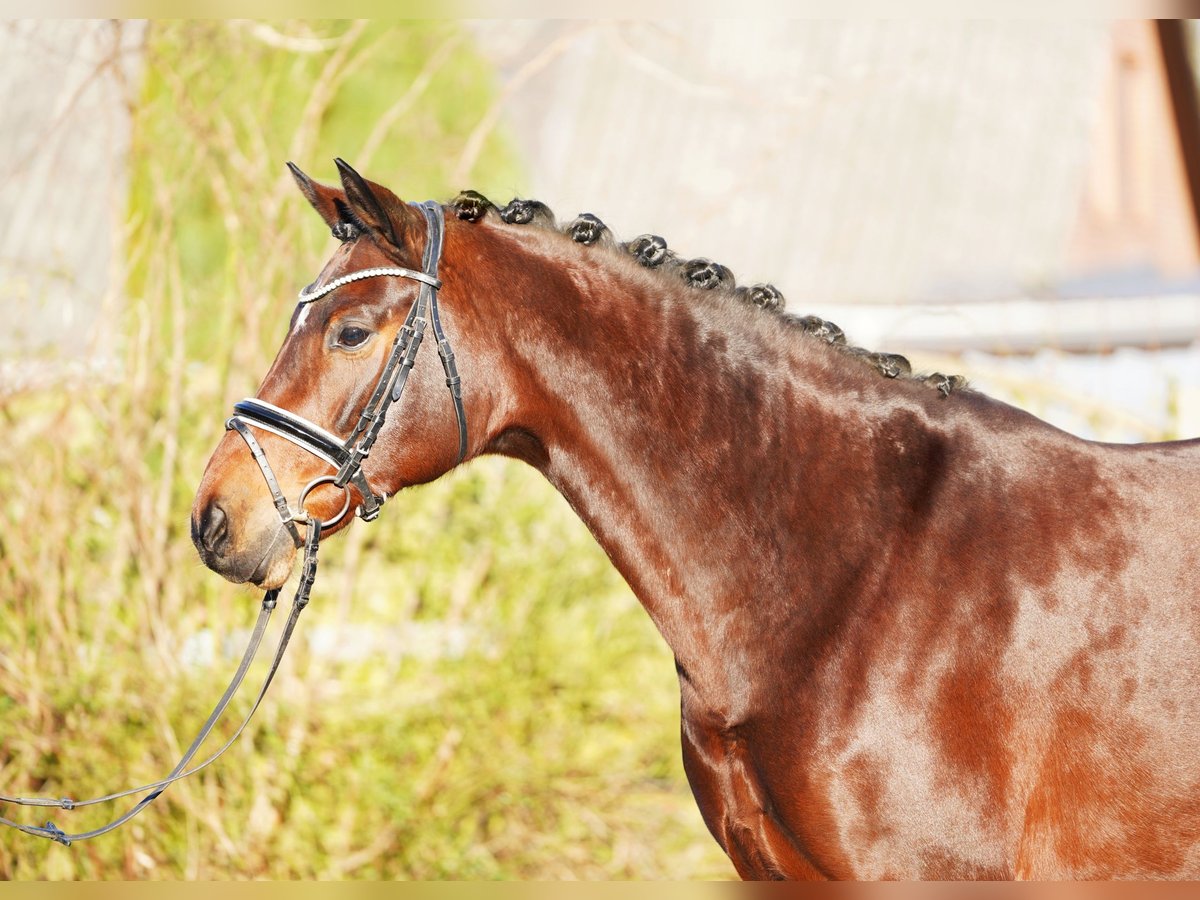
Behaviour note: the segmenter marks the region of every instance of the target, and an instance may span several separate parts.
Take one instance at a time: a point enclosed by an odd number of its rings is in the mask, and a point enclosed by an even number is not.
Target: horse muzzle
[[[277,519],[254,514],[253,510],[240,510],[227,498],[213,497],[202,503],[198,497],[191,516],[191,536],[198,553],[204,565],[233,583],[251,583],[266,589],[278,587],[285,582],[293,569],[296,551],[293,536]]]

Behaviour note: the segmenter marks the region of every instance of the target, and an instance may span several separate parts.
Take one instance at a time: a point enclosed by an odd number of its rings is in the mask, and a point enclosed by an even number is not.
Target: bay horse
[[[560,229],[544,204],[518,199],[502,209],[469,191],[447,206],[440,278],[445,334],[457,353],[467,434],[465,458],[499,453],[534,466],[566,497],[634,591],[674,654],[680,690],[683,764],[703,818],[743,878],[1024,878],[1197,877],[1200,867],[1200,441],[1121,446],[1084,441],[943,375],[913,377],[903,357],[857,350],[829,322],[787,314],[772,286],[737,287],[728,270],[710,260],[686,260],[650,234],[622,244],[595,216],[582,216]],[[360,416],[421,283],[403,278],[339,278],[377,268],[419,269],[431,219],[340,161],[341,186],[325,186],[292,168],[302,193],[342,242],[295,314],[257,398],[343,436]],[[204,563],[230,580],[272,588],[287,580],[298,551],[242,438],[230,431],[215,448],[191,512],[193,537]],[[435,355],[418,353],[403,400],[391,411],[363,470],[383,498],[442,475],[458,463],[460,431]],[[284,495],[293,497],[330,471],[328,463],[272,433],[259,433]],[[342,497],[325,483],[312,492],[308,508],[328,522]]]

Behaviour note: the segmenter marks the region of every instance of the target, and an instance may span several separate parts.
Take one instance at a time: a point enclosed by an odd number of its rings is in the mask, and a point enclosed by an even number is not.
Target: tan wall
[[[100,21],[25,21],[0,24],[0,136],[0,302],[0,357],[35,354],[54,346],[71,355],[84,354],[112,280],[110,267],[117,258],[126,192],[125,157],[129,144],[129,103],[135,99],[141,25]]]
[[[530,162],[529,191],[566,218],[586,209],[604,218],[620,236],[656,231],[685,254],[714,256],[743,280],[773,280],[797,307],[812,299],[853,302],[993,294],[1007,286],[1038,284],[1060,272],[1086,171],[1109,39],[1106,22],[752,22],[482,23],[475,26],[480,45],[494,58],[512,92],[504,112],[509,129]]]

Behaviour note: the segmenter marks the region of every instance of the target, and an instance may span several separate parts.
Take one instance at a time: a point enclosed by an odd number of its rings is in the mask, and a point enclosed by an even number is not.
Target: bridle
[[[362,499],[357,513],[365,521],[375,520],[386,497],[372,491],[362,468],[383,426],[388,408],[401,397],[427,327],[432,327],[455,409],[459,439],[457,463],[464,459],[467,447],[466,422],[455,358],[441,325],[437,292],[441,285],[436,273],[442,248],[444,225],[441,205],[428,201],[419,205],[427,221],[427,237],[421,271],[398,267],[369,268],[346,275],[299,295],[300,304],[314,302],[345,285],[366,278],[385,276],[402,277],[420,282],[420,289],[396,338],[382,373],[351,434],[343,441],[323,428],[298,415],[252,397],[238,402],[225,427],[237,431],[245,440],[263,474],[285,527],[294,531],[294,523],[308,523],[307,514],[303,512],[304,499],[317,486],[326,482],[346,492],[346,500],[340,512],[323,527],[335,525],[350,508],[349,484],[354,486]],[[296,511],[289,507],[260,446],[249,430],[249,425],[268,431],[296,444],[336,468],[336,474],[320,476],[302,489]]]
[[[227,708],[255,657],[278,598],[279,588],[267,590],[246,650],[233,678],[202,728],[173,770],[162,780],[89,800],[0,796],[0,803],[71,810],[147,792],[130,810],[98,829],[69,835],[47,820],[44,826],[27,825],[0,817],[1,824],[66,845],[106,834],[137,815],[175,781],[199,772],[220,757],[240,736],[261,703],[275,675],[301,612],[307,606],[317,570],[317,554],[322,531],[340,521],[350,509],[352,484],[362,497],[357,512],[365,522],[376,519],[387,495],[374,493],[362,469],[384,424],[388,409],[400,400],[427,327],[432,328],[455,409],[459,439],[457,463],[465,458],[467,447],[466,418],[454,355],[441,325],[437,293],[441,285],[437,272],[443,244],[444,220],[441,205],[428,200],[418,205],[428,223],[421,272],[401,267],[377,267],[354,272],[300,293],[299,304],[313,303],[349,283],[371,277],[393,276],[419,281],[420,289],[394,342],[379,379],[350,435],[344,440],[303,417],[257,398],[245,398],[234,405],[234,414],[226,422],[226,430],[236,430],[245,441],[266,482],[284,527],[305,550],[300,580],[272,662],[252,706],[230,739],[215,753],[193,768],[186,768]],[[329,464],[337,473],[312,479],[301,491],[295,508],[289,505],[252,427],[273,433],[299,446]],[[326,523],[305,511],[305,499],[317,486],[327,483],[344,490],[345,502],[335,517]],[[304,539],[299,538],[298,523],[308,529]]]

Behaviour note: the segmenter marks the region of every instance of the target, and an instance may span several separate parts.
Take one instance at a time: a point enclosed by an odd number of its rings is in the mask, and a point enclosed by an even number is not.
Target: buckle
[[[68,847],[73,843],[68,838],[65,832],[58,828],[53,822],[48,820],[43,827],[44,837]]]

